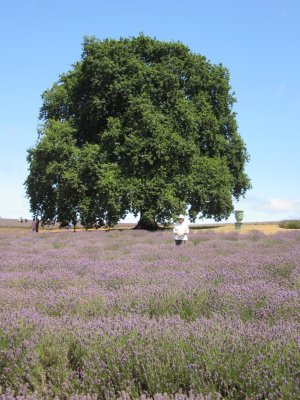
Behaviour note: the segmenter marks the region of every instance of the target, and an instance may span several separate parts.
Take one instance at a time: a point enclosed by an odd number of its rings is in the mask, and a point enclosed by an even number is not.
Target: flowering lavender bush
[[[300,232],[292,231],[266,236],[254,230],[247,235],[236,233],[193,232],[187,245],[175,247],[170,232],[116,231],[103,231],[44,233],[36,234],[26,231],[0,233],[0,400],[28,400],[49,398],[81,400],[112,399],[168,400],[261,399],[294,399],[300,398],[299,313],[300,265]]]

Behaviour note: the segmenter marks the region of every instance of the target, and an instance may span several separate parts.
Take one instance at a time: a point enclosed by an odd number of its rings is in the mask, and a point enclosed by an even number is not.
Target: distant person
[[[176,245],[180,245],[184,243],[188,240],[189,229],[188,225],[185,221],[185,218],[183,214],[180,214],[178,217],[178,221],[175,225],[173,229],[175,243]]]
[[[34,233],[36,229],[36,222],[34,218],[31,225],[31,228]]]

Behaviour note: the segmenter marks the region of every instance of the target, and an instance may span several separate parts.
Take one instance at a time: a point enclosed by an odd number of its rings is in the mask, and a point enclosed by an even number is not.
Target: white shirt
[[[173,229],[174,237],[175,240],[184,240],[184,241],[188,240],[187,234],[189,233],[189,229],[188,224],[184,221],[181,223],[176,223]]]

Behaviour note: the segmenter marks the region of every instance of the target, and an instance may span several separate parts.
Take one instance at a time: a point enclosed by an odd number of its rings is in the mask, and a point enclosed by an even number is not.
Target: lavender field
[[[207,230],[192,231],[188,245],[175,247],[171,232],[118,231],[42,232],[36,234],[28,230],[1,230],[0,238],[0,400],[23,399],[55,399],[91,400],[98,399],[212,400],[216,399],[251,400],[276,399],[295,400],[300,398],[300,338],[299,301],[300,279],[300,231],[289,231],[268,235],[255,231],[246,234],[232,233],[217,233]]]

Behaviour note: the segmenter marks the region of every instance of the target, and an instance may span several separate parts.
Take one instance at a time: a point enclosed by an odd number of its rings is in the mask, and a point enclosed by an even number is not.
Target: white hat
[[[186,217],[182,214],[181,213],[178,217],[178,219],[184,219]]]

